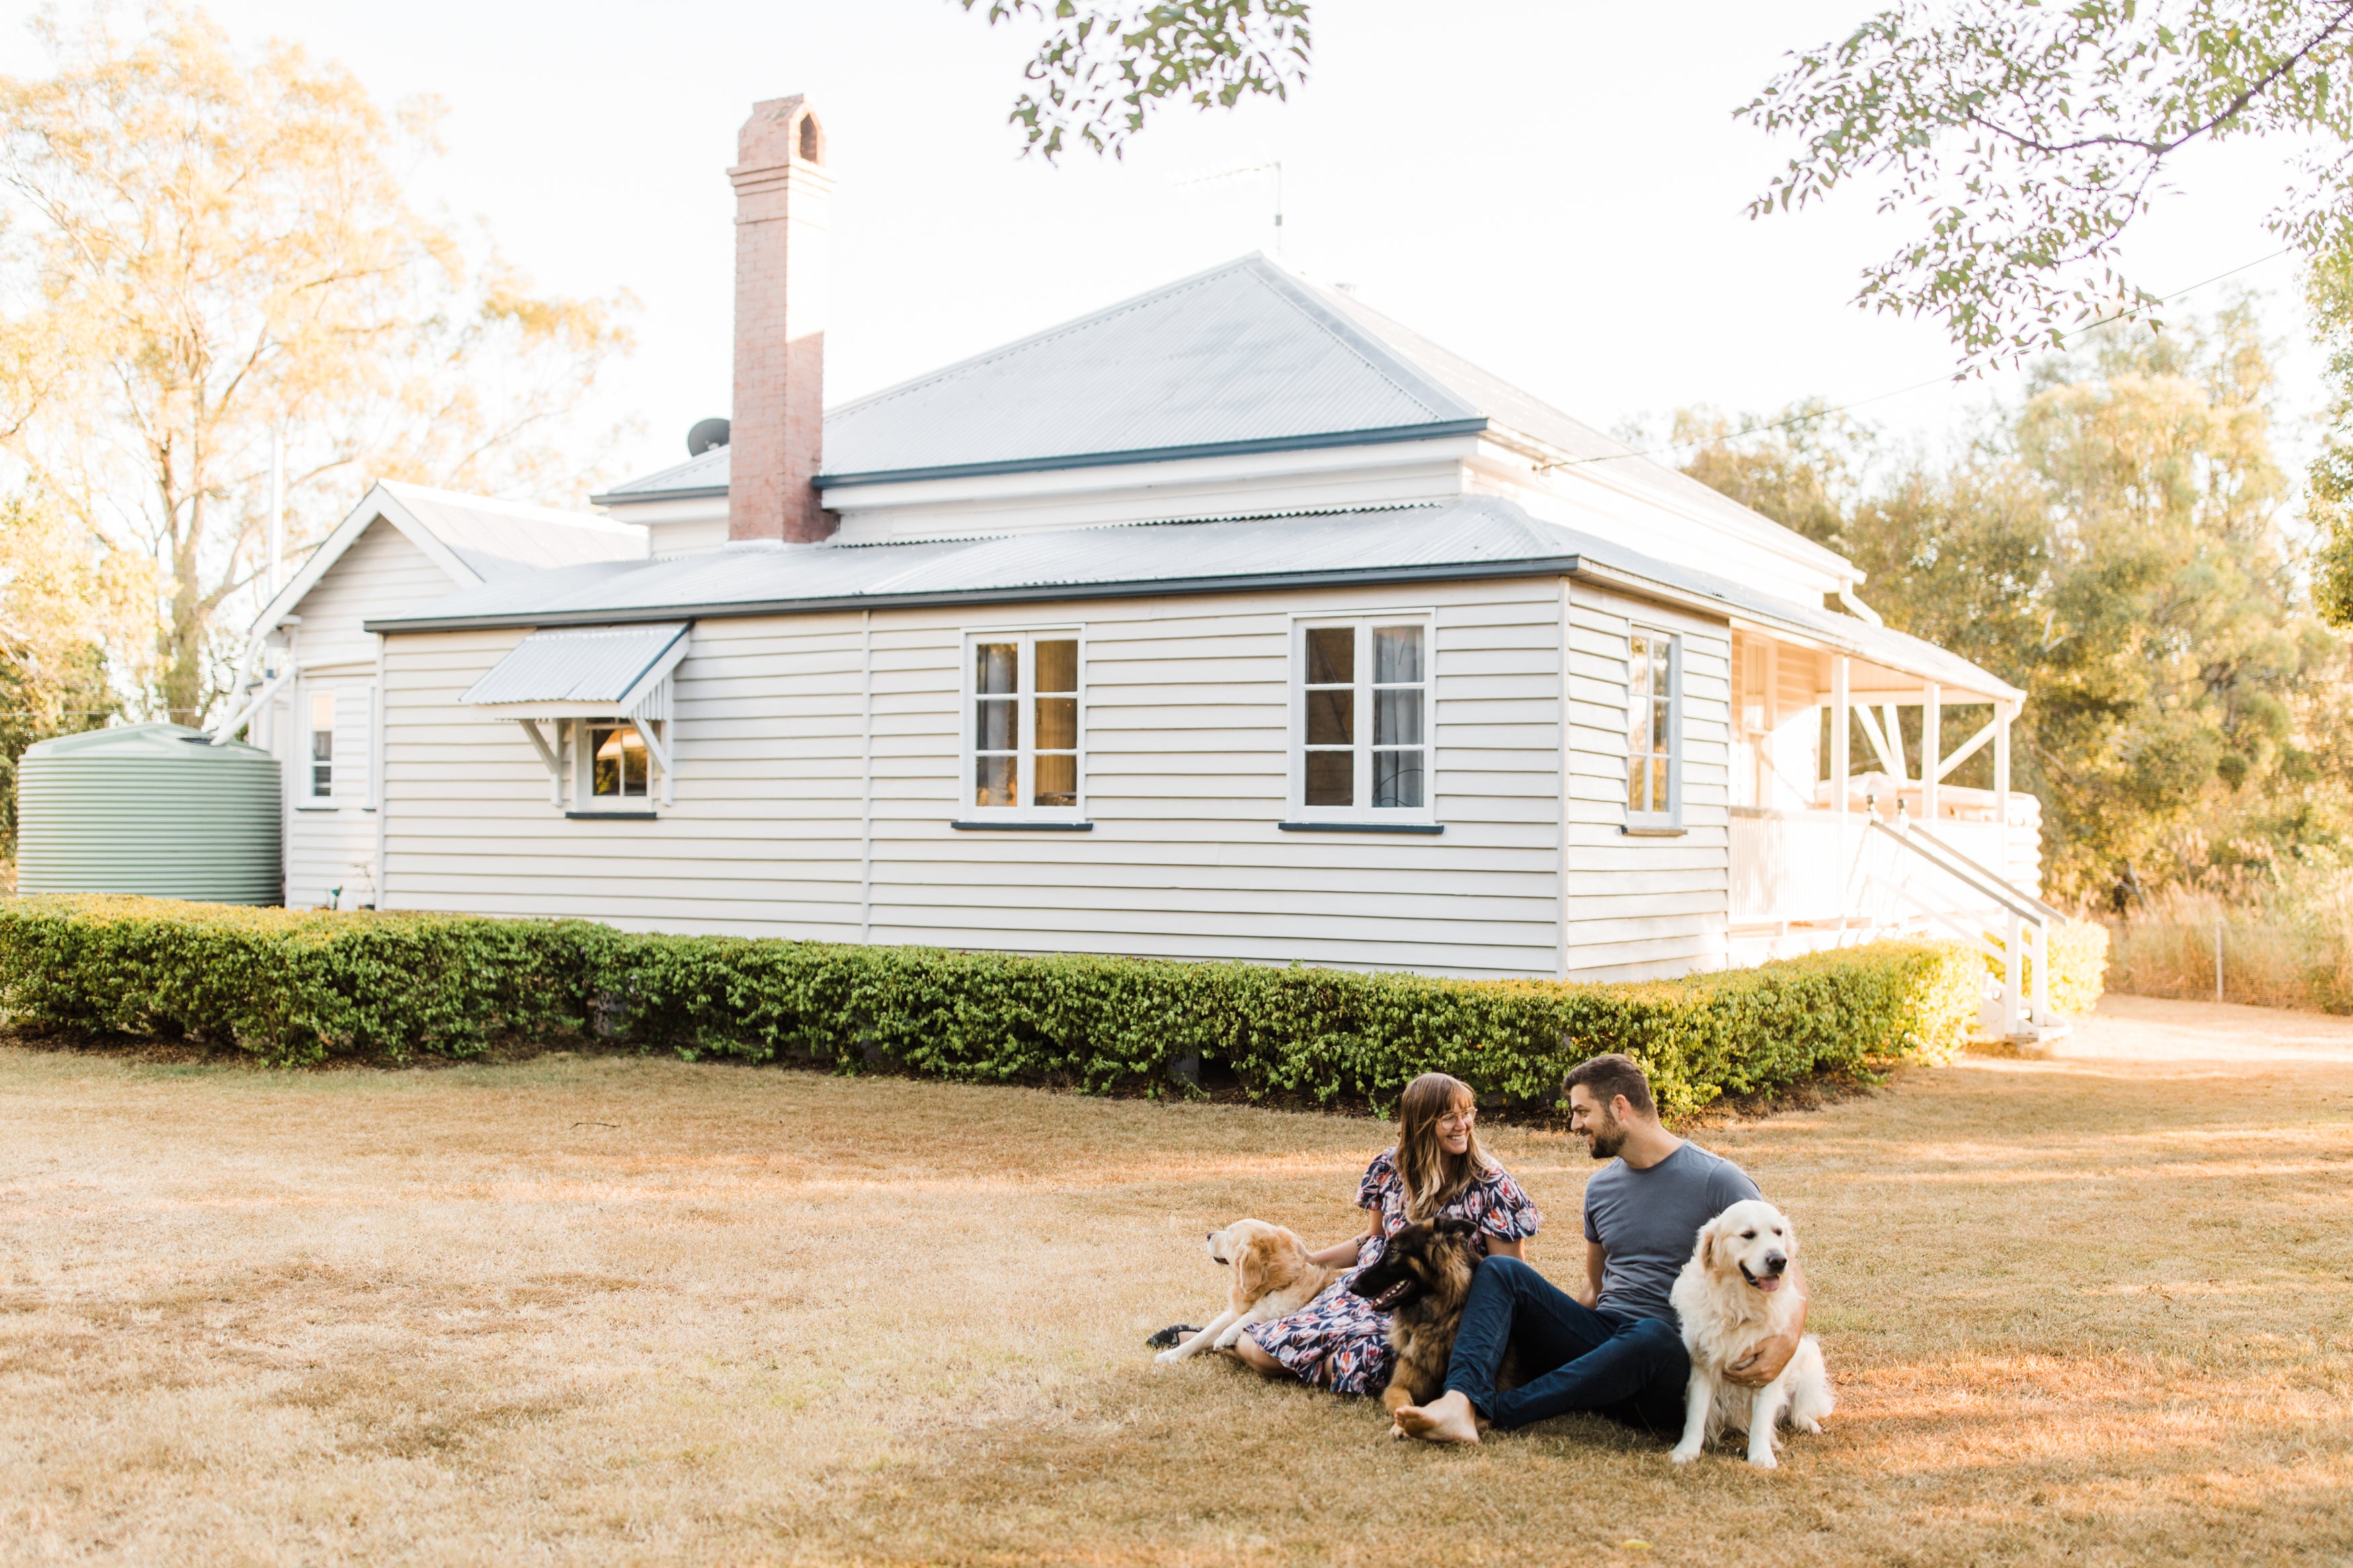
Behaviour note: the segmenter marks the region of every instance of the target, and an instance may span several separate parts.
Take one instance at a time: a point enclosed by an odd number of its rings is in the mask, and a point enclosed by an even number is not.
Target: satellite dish
[[[730,421],[725,418],[712,417],[699,421],[689,431],[687,442],[690,457],[699,457],[710,449],[728,446],[730,435]]]

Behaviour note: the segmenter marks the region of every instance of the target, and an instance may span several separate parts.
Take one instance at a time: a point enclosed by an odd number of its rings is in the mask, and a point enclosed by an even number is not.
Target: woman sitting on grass
[[[1350,1269],[1297,1314],[1247,1329],[1232,1352],[1262,1374],[1293,1376],[1335,1392],[1373,1396],[1386,1388],[1394,1358],[1388,1338],[1388,1319],[1347,1288],[1357,1273],[1380,1260],[1389,1237],[1409,1224],[1452,1216],[1476,1225],[1487,1254],[1522,1258],[1524,1241],[1537,1232],[1540,1212],[1501,1165],[1480,1148],[1475,1132],[1475,1100],[1468,1086],[1446,1074],[1430,1073],[1412,1080],[1400,1099],[1397,1146],[1376,1156],[1360,1183],[1356,1203],[1374,1215],[1365,1234],[1314,1254],[1314,1262]]]

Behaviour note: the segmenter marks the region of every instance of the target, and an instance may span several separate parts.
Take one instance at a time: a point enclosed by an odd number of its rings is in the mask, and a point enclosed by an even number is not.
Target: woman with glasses
[[[1394,1355],[1388,1342],[1388,1318],[1346,1288],[1357,1272],[1379,1261],[1389,1237],[1409,1224],[1452,1216],[1476,1225],[1486,1253],[1518,1258],[1541,1222],[1538,1210],[1502,1166],[1480,1148],[1475,1131],[1475,1100],[1468,1086],[1446,1074],[1430,1073],[1410,1082],[1398,1103],[1397,1145],[1375,1157],[1360,1184],[1356,1203],[1373,1215],[1366,1233],[1313,1255],[1316,1262],[1350,1269],[1299,1313],[1247,1329],[1233,1352],[1249,1365],[1268,1375],[1290,1375],[1337,1393],[1377,1395],[1388,1382]]]

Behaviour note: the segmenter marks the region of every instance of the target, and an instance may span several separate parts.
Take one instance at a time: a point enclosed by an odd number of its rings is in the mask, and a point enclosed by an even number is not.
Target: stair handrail
[[[1900,831],[1875,816],[1869,819],[1868,827],[1880,832],[2021,919],[2037,923],[2063,923],[2066,916],[2037,897],[2022,893],[2005,879],[1922,828],[1912,826]]]

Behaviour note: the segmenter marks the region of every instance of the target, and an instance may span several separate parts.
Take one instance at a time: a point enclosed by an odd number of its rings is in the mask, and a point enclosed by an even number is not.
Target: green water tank
[[[56,738],[27,748],[18,767],[18,889],[22,893],[112,892],[248,905],[276,905],[282,898],[280,765],[269,752],[239,742],[214,747],[201,731],[165,722],[148,722]]]

